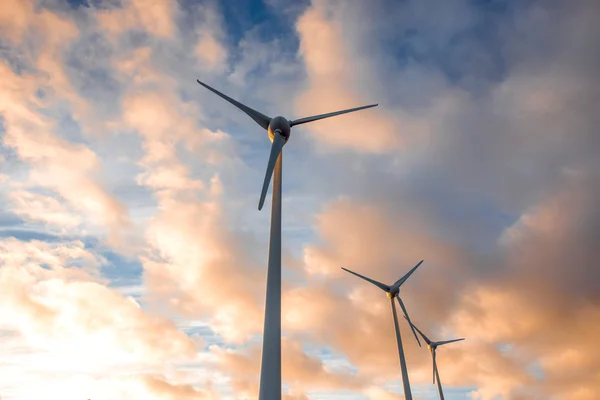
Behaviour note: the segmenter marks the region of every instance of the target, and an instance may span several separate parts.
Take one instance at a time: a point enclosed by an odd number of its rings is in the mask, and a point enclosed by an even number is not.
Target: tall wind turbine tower
[[[272,144],[259,202],[258,209],[262,209],[272,175],[274,175],[268,260],[265,312],[259,394],[259,400],[280,400],[282,392],[281,375],[281,231],[282,195],[282,150],[289,138],[293,126],[377,106],[379,104],[374,104],[340,111],[292,120],[279,116],[271,118],[233,99],[197,79],[199,84],[232,104],[245,113],[267,132]]]

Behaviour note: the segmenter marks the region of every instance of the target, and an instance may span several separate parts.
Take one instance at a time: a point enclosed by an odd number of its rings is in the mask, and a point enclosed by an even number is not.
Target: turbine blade
[[[241,103],[220,92],[206,84],[197,79],[197,82],[201,85],[219,96],[232,104],[252,118],[259,125],[265,129],[268,129],[269,123],[271,118]]]
[[[335,116],[343,114],[357,111],[377,106],[379,104],[370,104],[372,105],[363,106],[350,109],[343,110],[330,113],[297,119],[290,122],[290,127],[297,125],[315,121],[318,120]]]
[[[437,383],[436,382],[437,362],[436,364],[436,354],[435,350],[432,351],[433,365],[433,384]]]
[[[450,343],[464,340],[464,338],[459,338],[461,339],[457,339],[444,341],[437,342],[438,345],[442,345]]]
[[[366,277],[362,275],[342,267],[343,270],[363,279],[371,283],[386,292],[389,292],[390,288],[386,285],[382,283]]]
[[[261,210],[263,206],[275,165],[283,147],[285,144],[285,139],[276,131],[274,135],[273,141],[269,158],[265,177],[263,185],[259,202],[258,209]]]
[[[417,330],[417,331],[423,338],[428,345],[432,343],[432,342],[423,332],[419,330],[417,326],[415,325],[409,320],[405,317],[405,318],[413,328]]]
[[[409,323],[411,327],[411,329],[417,342],[419,346],[420,348],[421,346],[421,345],[417,335],[415,331],[414,325],[411,322],[404,304],[402,300],[398,295],[397,297],[398,301],[403,311],[405,317]]]
[[[411,275],[424,261],[425,260],[422,260],[406,274],[391,286],[400,287]]]

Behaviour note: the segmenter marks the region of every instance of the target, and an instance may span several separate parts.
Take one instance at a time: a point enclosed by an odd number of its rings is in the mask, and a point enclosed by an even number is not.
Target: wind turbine
[[[437,379],[438,392],[441,400],[444,400],[444,397],[437,367],[436,358],[436,350],[438,346],[444,345],[450,343],[465,340],[463,338],[436,342],[432,341],[419,330],[411,321],[407,319],[407,320],[411,326],[418,331],[427,344],[430,351],[432,355],[433,363],[433,383],[435,384]]]
[[[399,327],[394,299],[395,297],[397,299],[402,309],[405,318],[410,322],[406,309],[402,300],[399,296],[399,291],[400,287],[423,262],[425,260],[421,260],[420,262],[401,278],[394,283],[393,285],[389,286],[342,267],[342,269],[375,285],[387,293],[388,298],[390,298],[397,342],[401,368],[405,398],[407,400],[412,400],[412,393],[411,393],[409,380]],[[420,342],[414,329],[411,323],[411,328],[419,346],[421,346]]]
[[[297,125],[378,106],[375,104],[292,120],[279,116],[271,118],[233,99],[197,79],[199,84],[232,104],[252,118],[257,124],[267,131],[272,144],[259,202],[258,209],[262,209],[272,175],[274,175],[274,184],[273,188],[267,278],[264,329],[259,392],[259,400],[280,400],[282,387],[281,382],[281,236],[282,150],[290,136],[292,127]]]

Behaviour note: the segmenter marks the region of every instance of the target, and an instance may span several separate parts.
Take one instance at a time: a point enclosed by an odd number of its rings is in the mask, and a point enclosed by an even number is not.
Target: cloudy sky
[[[406,0],[3,0],[0,15],[0,392],[2,399],[154,399],[241,400],[257,398],[264,302],[270,198],[260,213],[257,206],[269,150],[267,134],[246,116],[196,83],[198,78],[270,116],[283,115],[291,119],[377,102],[379,108],[296,127],[284,151],[283,258],[283,375],[286,400],[394,400],[403,398],[389,302],[381,291],[341,271],[342,265],[390,284],[423,258],[424,263],[403,288],[403,298],[415,323],[433,339],[468,338],[438,350],[439,371],[449,399],[596,399],[600,390],[600,348],[596,344],[600,329],[600,112],[599,2],[595,0]],[[401,323],[414,397],[435,400],[429,352],[414,343],[407,323]]]

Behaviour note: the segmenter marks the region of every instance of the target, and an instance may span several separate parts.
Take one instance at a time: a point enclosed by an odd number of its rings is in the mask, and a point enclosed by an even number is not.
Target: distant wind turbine
[[[438,392],[441,400],[444,400],[444,397],[438,371],[436,359],[436,350],[438,346],[444,345],[450,343],[465,340],[463,338],[436,342],[432,341],[419,330],[411,321],[407,319],[407,320],[412,327],[418,331],[427,344],[430,351],[432,355],[433,365],[433,383],[435,384],[437,379]]]
[[[396,298],[402,309],[404,316],[410,324],[410,319],[403,302],[399,295],[399,291],[400,287],[423,262],[425,260],[422,260],[406,274],[392,285],[390,286],[384,284],[347,269],[342,267],[342,269],[373,284],[386,292],[391,301],[392,312],[394,321],[396,336],[403,382],[404,391],[406,400],[412,400],[412,395],[409,380],[405,357],[402,344],[394,298]],[[416,333],[411,323],[411,328],[419,346],[421,345]]]
[[[199,84],[232,104],[252,118],[257,124],[267,131],[272,145],[259,201],[258,210],[262,209],[268,189],[272,175],[274,175],[274,184],[272,196],[272,204],[267,279],[265,313],[259,393],[259,400],[280,400],[282,391],[281,378],[281,236],[282,150],[289,138],[293,126],[377,106],[379,104],[373,104],[350,109],[293,120],[289,120],[281,116],[271,118],[233,99],[197,79]]]

